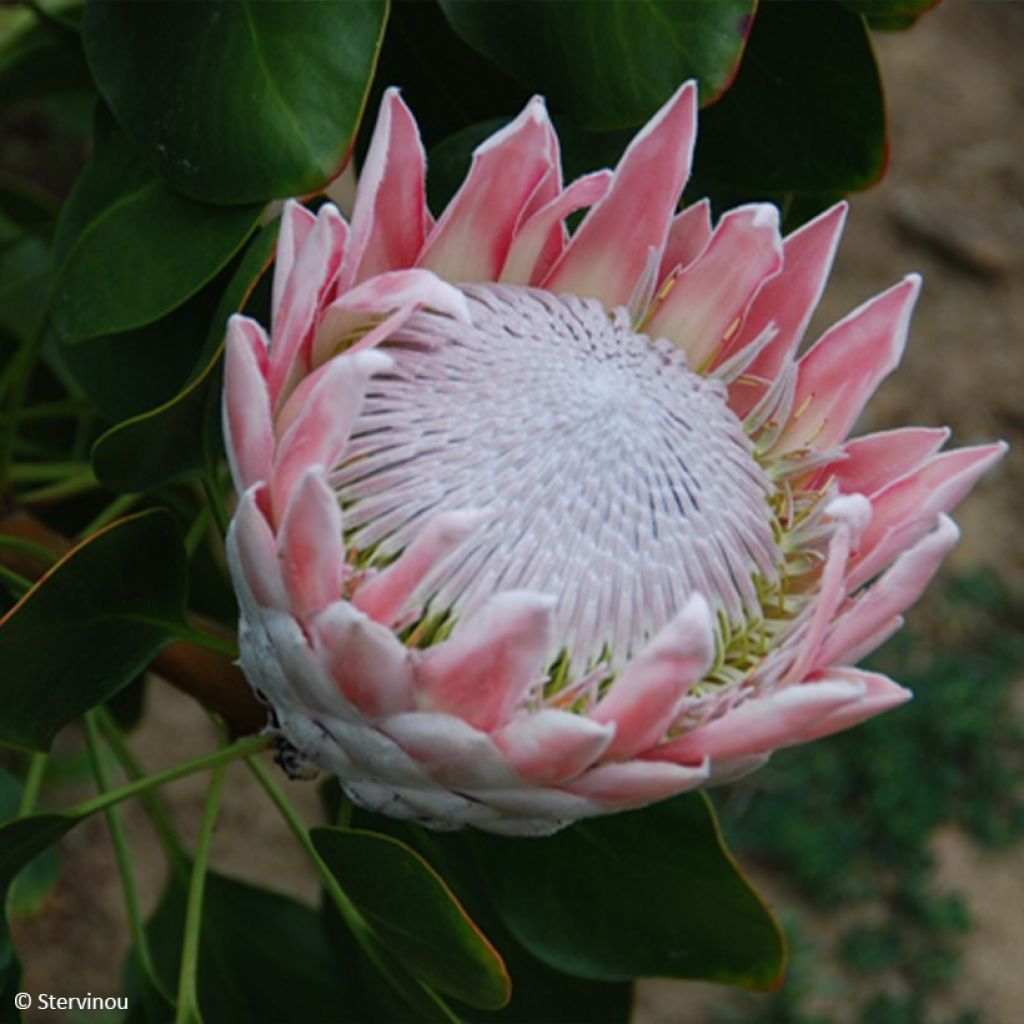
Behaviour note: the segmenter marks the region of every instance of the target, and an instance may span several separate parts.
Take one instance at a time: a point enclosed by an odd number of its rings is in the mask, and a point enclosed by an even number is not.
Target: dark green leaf
[[[527,104],[533,88],[524,88],[459,38],[436,3],[401,0],[393,5],[368,107],[374,115],[384,90],[393,85],[400,87],[404,99],[414,113],[424,142],[430,148],[454,132],[499,115],[509,121]],[[359,154],[365,152],[373,120],[368,117],[360,134]]]
[[[415,851],[394,838],[368,831],[321,827],[310,832],[318,852],[383,945],[415,975],[434,988],[482,1009],[498,1009],[509,999],[509,980],[501,959],[430,865]]]
[[[387,14],[386,0],[326,0],[302,4],[239,2],[160,2],[129,4],[107,0],[90,4],[83,24],[86,52],[101,93],[122,124],[147,147],[165,181],[193,199],[229,204],[311,193],[325,185],[342,169],[360,120]]]
[[[263,209],[260,203],[221,209],[183,199],[161,182],[132,141],[116,130],[98,142],[96,154],[80,176],[58,222],[54,248],[55,287],[52,314],[59,334],[70,342],[131,330],[152,322],[180,306],[223,268],[253,229]]]
[[[608,981],[650,976],[705,979],[760,989],[779,985],[785,962],[784,940],[776,921],[736,867],[723,844],[708,800],[698,794],[683,796],[642,810],[582,822],[546,839],[501,839],[481,834],[473,837],[497,914],[519,942],[536,957],[555,969],[580,977]]]
[[[24,101],[67,92],[90,91],[94,88],[85,60],[79,36],[72,30],[44,21],[33,20],[32,24],[7,42],[0,53],[0,111]]]
[[[219,394],[222,341],[228,317],[242,306],[272,257],[278,231],[276,223],[260,233],[247,249],[226,289],[222,292],[206,336],[204,347],[205,359],[200,355],[200,370],[185,388],[164,404],[113,428],[98,440],[93,451],[93,464],[98,478],[106,488],[117,491],[146,490],[201,468],[204,463],[204,427],[212,413],[219,424]]]
[[[143,673],[130,684],[113,696],[107,703],[107,708],[121,732],[129,732],[136,728],[141,720],[146,707],[147,684],[149,677],[147,673]]]
[[[14,998],[22,990],[21,981],[22,972],[20,963],[16,957],[11,957],[6,971],[0,969],[0,1019],[8,1024],[15,1024],[23,1019],[21,1012],[15,1005]]]
[[[49,346],[53,359],[66,368],[76,383],[105,415],[118,422],[152,409],[173,398],[195,371],[203,350],[210,321],[229,272],[225,271],[186,302],[165,316],[142,327],[121,333],[91,338],[73,345],[56,343]],[[144,458],[147,454],[144,450],[137,455]]]
[[[728,193],[727,201],[767,197],[790,192],[844,192],[870,187],[884,172],[886,149],[886,121],[879,73],[862,18],[836,3],[791,2],[761,4],[737,80],[721,101],[701,114],[694,174],[688,195]]]
[[[650,117],[686,79],[698,78],[702,104],[710,103],[728,88],[742,53],[754,9],[754,0],[646,0],[604,0],[598,3],[540,3],[529,0],[439,0],[444,11],[462,38],[523,84],[546,95],[555,111],[566,114],[582,127],[601,130],[637,126]]]
[[[44,302],[48,284],[49,250],[42,239],[0,216],[0,330],[18,338],[24,338],[37,320],[40,306]]]
[[[165,512],[153,511],[124,519],[97,533],[59,562],[0,622],[0,663],[5,667],[0,678],[0,742],[43,752],[61,727],[126,686],[173,636],[185,629],[184,612],[185,569],[183,548],[177,526]]]
[[[627,983],[607,983],[580,979],[555,970],[532,956],[513,938],[496,914],[477,863],[471,833],[434,833],[410,824],[357,809],[353,820],[361,827],[384,833],[413,846],[442,876],[461,902],[494,942],[506,964],[512,983],[512,997],[507,1006],[496,1012],[472,1012],[471,1020],[527,1024],[624,1024],[629,1018],[632,1005],[632,986]],[[328,819],[336,816],[341,790],[333,780],[323,786],[321,794]]]
[[[205,1020],[219,1024],[277,1024],[282,1021],[306,1021],[357,1022],[350,995],[351,964],[333,950],[323,920],[317,912],[284,896],[211,871],[206,877],[198,972],[199,1005]],[[146,929],[157,974],[170,993],[176,991],[187,895],[181,883],[172,879]],[[129,1022],[152,1020],[144,1005],[145,987],[133,958],[128,961]]]
[[[428,204],[432,210],[439,212],[445,207],[462,183],[469,169],[473,150],[486,138],[503,127],[508,121],[503,118],[495,118],[469,126],[450,136],[431,149],[429,156],[429,171],[427,179]]]
[[[29,916],[35,912],[52,889],[57,879],[58,861],[55,848],[48,848],[40,853],[17,874],[9,888],[7,898],[7,912],[12,916]],[[0,768],[0,821],[6,821],[17,815],[22,793],[21,782],[5,770]]]

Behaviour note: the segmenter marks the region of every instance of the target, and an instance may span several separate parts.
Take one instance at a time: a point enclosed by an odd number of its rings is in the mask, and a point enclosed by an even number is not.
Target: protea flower
[[[846,439],[871,393],[899,360],[920,281],[912,275],[851,313],[798,357],[797,349],[823,287],[846,212],[841,203],[783,240],[774,206],[759,203],[728,211],[712,229],[706,201],[675,213],[695,141],[696,89],[682,87],[631,143],[617,168],[562,185],[557,138],[540,99],[476,150],[468,177],[435,224],[424,204],[425,159],[415,122],[395,90],[385,96],[348,224],[329,203],[313,214],[294,202],[284,210],[276,261],[270,336],[251,318],[232,318],[227,343],[224,425],[239,501],[229,536],[230,563],[241,606],[241,665],[273,711],[273,727],[309,763],[335,773],[357,804],[442,828],[469,824],[503,833],[545,834],[575,819],[644,804],[745,773],[778,749],[844,729],[909,699],[910,693],[885,676],[851,667],[892,633],[958,537],[948,512],[1003,452],[1002,444],[939,453],[949,431],[914,427]],[[582,207],[590,210],[570,238],[564,219]]]

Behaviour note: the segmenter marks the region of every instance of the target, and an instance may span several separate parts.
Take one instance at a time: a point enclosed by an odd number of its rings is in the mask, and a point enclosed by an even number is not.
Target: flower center
[[[395,368],[372,380],[346,460],[334,476],[352,546],[372,550],[371,563],[399,553],[436,513],[472,508],[490,513],[481,526],[432,572],[419,596],[430,600],[430,609],[467,615],[498,590],[529,589],[556,597],[555,626],[576,670],[604,660],[617,669],[681,608],[691,593],[698,592],[733,623],[760,616],[757,579],[775,580],[781,562],[768,501],[773,486],[755,460],[742,425],[726,404],[723,385],[689,371],[683,354],[668,341],[634,333],[624,308],[609,314],[598,301],[499,284],[465,286],[473,324],[421,313],[387,344]]]

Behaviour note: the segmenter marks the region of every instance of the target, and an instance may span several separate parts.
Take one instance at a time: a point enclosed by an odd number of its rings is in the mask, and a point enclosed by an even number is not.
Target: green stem
[[[91,470],[86,472],[66,478],[31,491],[23,492],[19,495],[20,501],[26,504],[40,503],[72,497],[98,489],[100,485]]]
[[[221,795],[226,775],[226,764],[214,769],[207,793],[200,830],[195,849],[188,895],[181,960],[175,1024],[194,1024],[202,1020],[198,1003],[197,980],[204,891],[213,831],[219,812]]]
[[[14,483],[48,482],[58,480],[62,480],[72,475],[79,476],[86,474],[91,474],[91,466],[88,462],[73,461],[69,462],[44,462],[24,463],[12,465],[10,469],[10,480]]]
[[[70,398],[46,402],[41,402],[27,408],[22,409],[19,415],[20,421],[34,421],[55,418],[60,419],[75,418],[90,411],[91,407],[87,401],[79,398]]]
[[[32,588],[33,583],[26,578],[4,566],[0,565],[0,579],[7,583],[18,597],[22,596]]]
[[[351,901],[317,851],[309,835],[308,828],[273,776],[256,757],[246,757],[246,765],[258,780],[311,860],[328,895],[368,959],[387,981],[401,991],[402,986],[394,974],[392,967],[382,954],[382,949],[373,931],[361,913]],[[408,981],[420,987],[423,993],[450,1022],[458,1020],[435,992],[410,974]]]
[[[0,548],[13,551],[27,555],[48,567],[53,565],[60,557],[46,546],[13,536],[0,534]]]
[[[35,753],[31,757],[25,779],[17,816],[22,817],[31,813],[36,804],[45,773],[49,758],[48,753]]]
[[[197,551],[208,528],[211,520],[211,513],[209,505],[204,504],[190,527],[184,541],[186,550],[190,558]]]
[[[363,917],[345,893],[318,853],[310,837],[308,828],[275,779],[262,762],[254,757],[246,757],[246,765],[260,783],[311,860],[321,878],[325,889],[345,921],[357,936],[367,933],[369,929]]]
[[[120,495],[107,505],[96,517],[80,530],[77,536],[80,540],[86,538],[98,531],[126,512],[141,499],[142,495],[134,493]]]
[[[188,858],[175,827],[157,793],[151,790],[146,790],[138,795],[152,823],[165,854],[177,876],[183,881],[188,875]],[[127,776],[134,782],[145,777],[145,772],[124,739],[121,731],[110,712],[104,706],[96,709],[98,724],[105,740]]]
[[[140,965],[147,976],[155,981],[158,977],[153,962],[143,919],[132,863],[132,857],[124,826],[118,807],[108,807],[104,813],[114,850],[120,877],[131,936]],[[89,759],[97,786],[101,794],[109,791],[110,781],[103,759],[103,755],[97,723],[98,715],[95,710],[85,714],[84,721]]]
[[[84,817],[151,789],[205,770],[254,754],[270,745],[270,737],[256,736],[240,740],[230,746],[219,748],[214,751],[136,780],[70,808],[64,813]]]

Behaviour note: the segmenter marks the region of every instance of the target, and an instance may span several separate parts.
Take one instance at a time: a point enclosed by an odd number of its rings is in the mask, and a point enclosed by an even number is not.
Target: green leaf
[[[755,4],[752,0],[645,0],[603,0],[599,3],[539,3],[528,0],[439,0],[446,16],[463,39],[524,85],[545,94],[556,111],[569,115],[580,127],[605,130],[639,125],[651,116],[687,78],[698,78],[701,103],[711,103],[728,88],[742,53]]]
[[[37,319],[40,306],[45,300],[48,280],[49,252],[46,243],[40,238],[0,216],[0,331],[21,338],[26,336]]]
[[[5,667],[0,679],[0,742],[39,751],[47,750],[59,728],[126,686],[170,640],[187,629],[184,617],[185,577],[184,552],[177,525],[165,511],[151,511],[124,519],[99,532],[68,554],[0,621],[0,663]]]
[[[386,0],[329,0],[300,4],[237,2],[155,2],[134,5],[106,0],[88,5],[83,30],[87,57],[101,93],[123,126],[144,144],[166,182],[193,199],[230,204],[311,193],[324,186],[342,169],[360,120],[386,18]]]
[[[428,162],[427,189],[428,204],[432,210],[440,212],[445,207],[461,185],[469,169],[473,150],[485,139],[509,123],[506,118],[495,118],[471,125],[446,138],[430,150]]]
[[[76,383],[105,415],[117,421],[138,415],[172,399],[195,371],[204,350],[206,334],[226,281],[230,275],[230,269],[218,276],[184,304],[149,324],[121,333],[99,336],[71,345],[60,344],[58,338],[48,347],[52,359],[67,370]]]
[[[33,20],[32,24],[7,41],[0,52],[0,110],[5,110],[21,102],[69,92],[91,92],[94,87],[85,60],[80,38],[74,30],[59,26],[49,21]]]
[[[497,914],[519,942],[548,966],[578,977],[609,981],[654,976],[713,980],[757,989],[774,988],[780,983],[785,961],[784,939],[774,918],[738,870],[723,843],[709,802],[700,794],[684,796],[638,811],[585,821],[545,839],[501,839],[480,834],[473,839]]]
[[[730,201],[794,192],[841,192],[867,188],[881,177],[885,167],[886,125],[881,80],[863,19],[837,3],[791,2],[760,5],[747,51],[735,82],[721,101],[701,114],[693,180],[687,195],[713,195],[727,189]]]
[[[150,788],[253,752],[266,743],[262,737],[248,739],[180,764],[101,795],[60,813],[37,813],[0,823],[0,903],[5,902],[8,889],[16,876],[41,853],[79,823],[97,812]],[[6,916],[0,914],[0,988],[10,984],[10,971],[14,965]]]
[[[200,370],[186,387],[162,405],[116,426],[100,437],[93,449],[93,464],[98,479],[108,489],[127,492],[147,490],[202,468],[206,457],[207,426],[212,415],[219,425],[220,362],[223,350],[223,338],[228,318],[243,305],[272,259],[278,226],[276,222],[263,230],[247,248],[230,282],[222,293],[208,330],[204,346],[205,360],[200,356]]]
[[[11,1024],[23,1020],[20,1009],[15,1006],[14,998],[22,990],[21,983],[22,972],[20,963],[16,957],[11,956],[7,970],[0,969],[0,1019]]]
[[[58,858],[54,849],[50,848],[43,851],[25,865],[13,880],[8,891],[6,904],[8,915],[26,918],[36,912],[56,883],[58,871]],[[6,821],[17,814],[21,800],[22,790],[21,782],[4,769],[0,769],[0,821]]]
[[[359,827],[383,833],[413,846],[442,876],[463,905],[493,941],[506,964],[512,983],[512,999],[503,1009],[493,1012],[475,1012],[470,1016],[473,1021],[521,1024],[624,1024],[629,1020],[632,1006],[632,986],[627,983],[609,983],[580,979],[555,970],[533,957],[513,938],[496,914],[476,860],[471,832],[437,833],[357,808],[353,819]],[[341,791],[336,782],[332,779],[322,787],[321,796],[327,817],[336,817]]]
[[[406,968],[433,988],[482,1009],[499,1009],[510,998],[509,980],[503,962],[439,876],[417,852],[392,837],[361,830],[321,827],[310,831],[315,848],[380,941]]]
[[[127,331],[151,323],[182,305],[228,263],[254,228],[263,208],[258,204],[225,208],[198,204],[178,195],[162,183],[132,141],[116,130],[105,138],[101,127],[95,155],[80,176],[60,215],[54,245],[54,286],[52,316],[60,336],[70,342]]]
[[[281,1021],[307,1021],[358,1022],[351,1005],[351,966],[333,947],[319,912],[282,895],[214,872],[207,872],[198,967],[199,1004],[205,1020],[219,1024],[276,1024]],[[171,879],[146,929],[157,975],[171,993],[177,988],[187,894],[181,882]],[[132,956],[127,963],[127,990],[129,994],[129,1024],[150,1019],[143,1004],[146,988]]]
[[[524,88],[461,39],[452,28],[438,4],[431,2],[401,3],[393,5],[368,106],[370,112],[375,114],[384,90],[391,85],[400,87],[404,99],[414,114],[425,145],[430,148],[454,132],[501,114],[506,122],[523,109],[533,92],[532,87]],[[361,128],[358,151],[361,159],[368,144],[373,121],[368,117]]]

